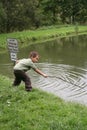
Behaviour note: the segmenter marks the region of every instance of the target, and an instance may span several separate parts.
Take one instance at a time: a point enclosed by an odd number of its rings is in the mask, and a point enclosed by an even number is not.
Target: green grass
[[[0,75],[0,130],[87,130],[87,107],[85,106],[74,103],[66,102],[59,98],[51,94],[49,94],[40,90],[33,88],[33,91],[28,93],[29,92],[26,92],[24,88],[24,84],[22,84],[18,87],[15,87],[15,88],[11,86],[12,82],[12,80],[6,77]]]
[[[45,41],[50,40],[57,38],[69,36],[77,35],[78,32],[78,35],[85,34],[87,34],[87,26],[79,26],[77,27],[73,25],[68,25],[66,26],[52,26],[48,27],[40,28],[36,30],[28,30],[19,32],[15,32],[6,34],[0,34],[0,50],[7,49],[7,44],[6,39],[9,38],[16,38],[18,40],[19,44],[20,48],[21,47],[25,46],[25,44],[29,44],[27,45],[34,43],[41,43]]]

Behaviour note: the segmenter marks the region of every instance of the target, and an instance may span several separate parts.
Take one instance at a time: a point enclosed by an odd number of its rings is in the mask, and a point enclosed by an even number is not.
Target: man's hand
[[[46,78],[49,77],[45,74],[42,75]]]
[[[36,69],[35,70],[36,72],[46,78],[49,77],[41,71],[42,70]]]

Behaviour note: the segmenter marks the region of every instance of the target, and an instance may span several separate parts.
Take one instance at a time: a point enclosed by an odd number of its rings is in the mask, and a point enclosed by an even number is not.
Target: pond
[[[40,44],[40,43],[36,45],[34,44],[28,47],[28,46],[22,49],[19,49],[18,56],[18,58],[27,58],[29,54],[30,51],[35,50],[39,52],[40,56],[40,60],[37,64],[38,67],[50,77],[46,78],[45,78],[39,75],[38,74],[31,70],[27,73],[31,78],[33,87],[36,87],[48,92],[52,93],[58,96],[67,101],[72,101],[80,103],[87,105],[87,35],[81,35],[83,36],[78,36],[63,38],[54,40]],[[13,78],[13,64],[10,60],[9,53],[7,54],[0,54],[0,61],[1,59],[0,66],[0,73],[2,74],[10,77]]]

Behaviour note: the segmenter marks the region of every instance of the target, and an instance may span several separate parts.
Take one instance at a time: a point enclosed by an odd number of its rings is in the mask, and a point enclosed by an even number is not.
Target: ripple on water
[[[45,78],[43,77],[38,75],[34,72],[32,71],[30,72],[32,76],[31,75],[32,85],[45,91],[50,92],[64,99],[64,100],[80,102],[81,103],[85,103],[87,106],[87,79],[86,70],[82,68],[80,68],[73,66],[66,65],[60,64],[53,64],[43,63],[39,63],[38,66],[43,72],[50,76],[51,77]]]

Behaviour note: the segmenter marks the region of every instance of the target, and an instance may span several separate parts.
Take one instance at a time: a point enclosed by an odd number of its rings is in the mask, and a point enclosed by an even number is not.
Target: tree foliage
[[[87,0],[12,0],[0,0],[0,33],[16,31],[18,30],[20,31],[26,29],[37,28],[44,25],[63,24],[61,23],[67,24],[65,23],[70,24],[81,23],[86,24],[87,22]]]

